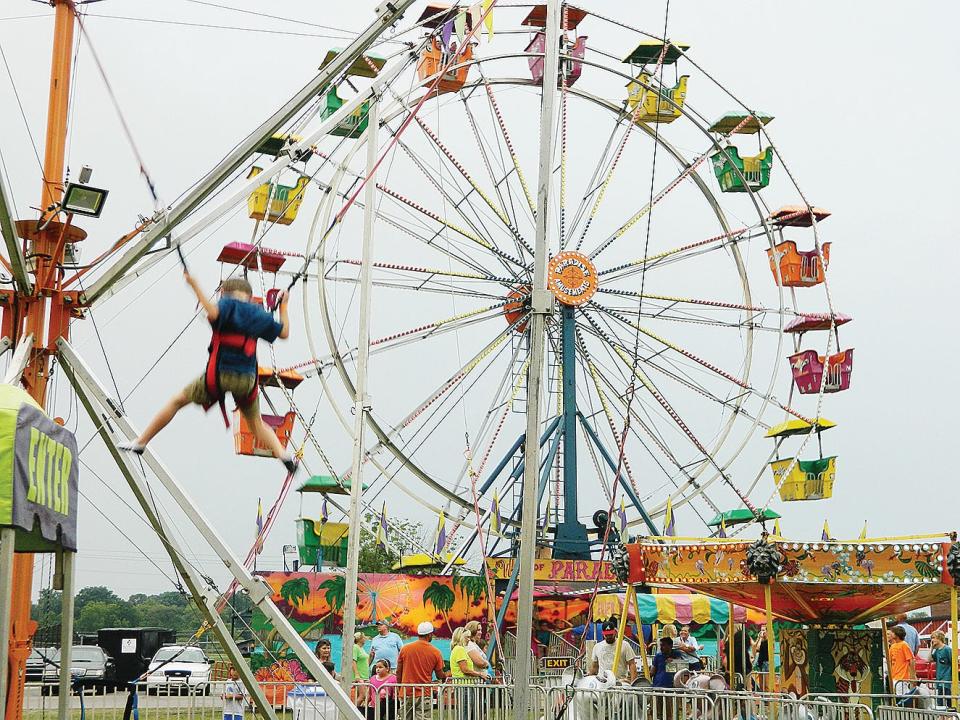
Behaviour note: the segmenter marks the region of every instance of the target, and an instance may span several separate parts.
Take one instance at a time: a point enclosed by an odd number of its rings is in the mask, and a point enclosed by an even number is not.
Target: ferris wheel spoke
[[[678,506],[688,503],[697,515],[706,523],[700,512],[692,503],[693,494],[688,496],[687,489],[693,487],[696,491],[715,512],[719,512],[713,502],[703,491],[702,487],[690,473],[690,467],[704,463],[706,459],[700,459],[683,466],[669,448],[667,443],[654,432],[649,424],[614,384],[600,372],[586,348],[582,337],[578,337],[578,351],[593,383],[609,428],[616,443],[624,443],[626,439],[625,435],[634,437],[638,441],[669,483],[677,490]],[[682,485],[637,431],[633,423],[625,421],[626,412],[635,421],[663,455],[676,468],[677,474],[686,481]],[[642,495],[632,477],[627,454],[623,453],[622,460],[633,488],[641,500],[648,500],[650,495]],[[616,401],[619,423],[614,419],[610,403],[601,385],[601,378],[610,390],[610,397]],[[587,418],[582,417],[583,423],[589,422]],[[644,522],[641,518],[636,523]]]
[[[466,97],[461,93],[460,98],[490,181],[493,186],[500,204],[508,215],[506,223],[514,235],[514,239],[518,254],[522,254],[521,243],[519,235],[517,215],[509,183],[509,176],[515,171],[506,169],[501,153],[497,152],[502,176],[498,179],[490,159],[490,151],[489,144],[482,134],[476,117]],[[506,186],[507,196],[503,193],[502,186]]]
[[[398,279],[392,281],[384,279],[371,281],[374,287],[385,288],[415,292],[426,292],[437,293],[452,297],[458,297],[487,300],[503,300],[503,293],[466,289],[461,285],[445,282],[441,282],[437,279],[433,279],[428,282],[418,278],[402,282]],[[333,283],[349,285],[357,285],[360,281],[358,277],[352,276],[336,275],[329,269],[323,278]]]
[[[680,173],[655,194],[651,201],[647,202],[642,208],[635,213],[595,249],[589,254],[590,260],[595,260],[604,251],[622,237],[644,217],[665,197],[674,189],[680,185],[709,155],[705,152],[681,169]],[[603,193],[599,192],[594,205],[596,206],[601,202]],[[594,213],[592,212],[582,233],[585,234]]]
[[[444,185],[442,178],[438,180],[428,168],[425,160],[412,150],[408,144],[401,141],[398,144],[428,181],[437,191],[444,200],[464,221],[475,237],[483,238],[489,249],[508,272],[513,272],[509,263],[523,267],[522,257],[515,257],[501,250],[489,230],[497,225],[497,219],[483,216],[478,208],[470,202],[471,195],[476,191],[472,189],[465,191],[458,183],[455,177],[450,176],[449,181],[457,190],[459,197],[454,197]],[[471,211],[475,217],[471,217],[467,210]],[[518,254],[522,254],[522,250],[518,249]],[[443,215],[446,215],[446,206]]]
[[[680,355],[694,362],[705,369],[729,382],[733,383],[752,396],[771,402],[784,411],[800,419],[810,420],[789,406],[755,388],[745,381],[707,361],[666,338],[643,327],[618,313],[613,312],[598,305],[593,305],[607,315],[621,323],[632,331],[638,332]],[[703,389],[702,391],[717,402],[724,404],[730,402],[714,396]],[[734,411],[741,414],[747,414],[739,405]],[[630,351],[624,344],[619,343],[621,350]]]
[[[430,268],[377,261],[371,263],[371,267],[394,272],[401,275],[410,274],[414,276],[423,275],[428,276],[420,281],[426,281],[433,277],[442,277],[457,278],[465,280],[475,280],[502,284],[507,287],[513,287],[516,279],[512,277],[498,277],[489,275],[456,271],[450,269]],[[345,258],[337,260],[332,266],[334,267],[339,264],[350,265],[360,267],[362,264],[361,260]]]
[[[495,118],[508,153],[512,162],[525,199],[529,210],[529,218],[531,222],[535,222],[536,208],[532,195],[513,145],[504,119],[491,86],[487,78],[482,76],[485,91],[491,111]]]
[[[457,233],[501,259],[513,264],[521,271],[525,272],[529,269],[521,260],[501,251],[495,244],[479,236],[444,219],[441,215],[429,210],[401,194],[378,183],[377,188],[390,197]]]
[[[751,234],[752,228],[742,227],[737,229],[699,241],[640,258],[604,270],[597,273],[602,277],[607,277],[607,282],[624,279],[638,272],[645,272],[660,266],[667,265],[680,259],[710,251],[725,249],[728,245],[742,242],[755,236]]]
[[[533,249],[520,234],[514,224],[506,214],[480,186],[464,166],[444,144],[436,134],[420,117],[416,115],[415,119],[423,131],[433,142],[442,153],[470,185],[473,190],[495,214],[500,221],[517,242],[533,257],[534,253]]]
[[[371,352],[382,352],[415,341],[420,341],[462,329],[494,318],[502,319],[503,314],[502,310],[507,301],[475,310],[465,312],[388,335],[370,342]]]

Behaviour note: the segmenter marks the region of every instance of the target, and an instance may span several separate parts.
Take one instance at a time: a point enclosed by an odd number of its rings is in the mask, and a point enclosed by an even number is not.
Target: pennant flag
[[[329,514],[327,498],[324,497],[321,508],[321,522],[326,523],[329,518]]]
[[[663,532],[664,536],[676,536],[676,531],[673,511],[672,502],[672,497],[668,496],[664,519]]]
[[[446,545],[445,514],[441,509],[439,517],[437,531],[435,549],[435,555],[440,557],[443,552]]]
[[[622,539],[625,539],[627,527],[627,519],[624,501],[622,497],[620,507],[617,513],[617,526],[618,532]]]
[[[494,492],[491,509],[491,513],[490,532],[496,535],[502,537],[500,522],[500,512],[499,499],[497,491]]]
[[[384,501],[376,530],[376,546],[382,549],[386,549],[388,538],[388,529],[386,509]]]
[[[466,36],[466,26],[467,16],[465,11],[460,11],[454,19],[454,30],[460,42],[462,42]]]
[[[727,538],[726,526],[725,522],[725,518],[721,518],[721,523],[720,528],[718,534],[718,538]]]
[[[867,538],[867,524],[865,519],[859,538],[861,540],[866,540]]]
[[[831,541],[830,533],[827,520],[825,519],[822,532],[822,538],[821,536],[822,541]]]
[[[488,41],[492,39],[494,34],[493,25],[493,9],[491,7],[493,0],[483,0],[482,10],[485,14],[484,22],[488,37]]]
[[[780,526],[779,519],[775,519],[774,527],[773,532],[774,536],[781,537],[781,531]]]
[[[471,25],[472,28],[476,28],[479,26],[482,15],[481,9],[479,4],[473,4],[469,9]]]
[[[257,546],[256,553],[259,554],[263,551],[263,545],[260,538],[263,531],[263,525],[264,521],[263,516],[262,500],[258,497],[258,505],[256,522],[257,532],[256,536]]]
[[[454,20],[452,19],[443,24],[441,31],[441,37],[444,48],[449,48],[454,28]]]

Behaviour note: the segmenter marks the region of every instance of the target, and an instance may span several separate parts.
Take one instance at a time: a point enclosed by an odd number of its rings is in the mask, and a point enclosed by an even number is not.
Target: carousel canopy
[[[780,619],[807,624],[858,624],[948,600],[953,582],[943,562],[951,546],[944,535],[896,539],[818,542],[808,543],[776,541],[768,543],[781,553],[780,571],[770,580],[772,613]],[[706,540],[696,542],[643,542],[627,546],[630,562],[629,581],[635,584],[667,584],[687,587],[694,591],[763,612],[765,608],[764,583],[752,574],[746,557],[750,542]]]

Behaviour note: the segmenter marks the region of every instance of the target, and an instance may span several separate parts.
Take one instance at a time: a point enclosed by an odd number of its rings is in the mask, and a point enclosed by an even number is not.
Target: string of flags
[[[440,28],[440,36],[445,49],[449,48],[452,37],[456,35],[458,41],[463,42],[467,35],[469,29],[479,27],[482,22],[488,41],[492,40],[494,36],[494,10],[493,6],[494,0],[483,0],[470,6],[461,8],[455,15],[447,20]]]

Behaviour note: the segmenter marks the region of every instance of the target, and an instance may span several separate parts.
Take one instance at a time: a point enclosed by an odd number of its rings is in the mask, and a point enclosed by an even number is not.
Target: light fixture
[[[65,212],[94,217],[100,217],[108,192],[107,190],[81,184],[69,183],[65,190],[61,207]]]

